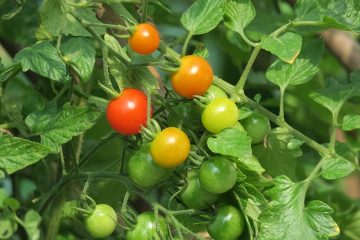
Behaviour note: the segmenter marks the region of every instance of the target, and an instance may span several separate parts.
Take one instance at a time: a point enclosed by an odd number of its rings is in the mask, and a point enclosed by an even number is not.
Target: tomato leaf
[[[6,66],[8,67],[1,66],[0,69],[0,83],[3,82],[4,82],[12,78],[18,74],[21,70],[21,64],[19,63],[13,63],[13,64]]]
[[[28,236],[30,240],[36,240],[40,238],[40,231],[39,227],[41,220],[39,213],[31,209],[25,214],[24,221],[24,227]]]
[[[292,65],[298,56],[301,50],[302,42],[302,37],[298,34],[290,32],[287,32],[279,37],[266,36],[262,41],[262,48],[268,51],[277,56],[283,61]]]
[[[252,153],[251,148],[251,138],[249,137],[243,132],[238,129],[234,128],[228,128],[217,134],[213,137],[208,138],[207,143],[208,147],[212,152],[220,154],[234,157],[239,158],[251,157]]]
[[[224,21],[225,26],[234,31],[239,33],[243,33],[244,32],[244,28],[255,18],[256,12],[254,7],[251,1],[249,0],[231,0],[227,2],[225,10]]]
[[[20,138],[15,137],[8,135],[0,135],[0,178],[4,178],[5,174],[10,174],[15,172],[37,162],[43,158],[51,152],[50,148],[41,144],[31,141]]]
[[[263,211],[259,217],[259,234],[258,239],[263,240],[304,239],[308,240],[327,239],[336,236],[340,233],[340,229],[331,217],[332,209],[326,204],[317,200],[310,201],[305,207],[304,199],[307,188],[307,182],[294,183],[287,176],[280,176],[274,179],[275,186],[267,192],[272,200]]]
[[[318,3],[318,0],[297,0],[296,3],[295,8],[296,20],[301,21],[320,21],[322,20],[321,11],[322,11]]]
[[[222,19],[225,12],[225,8],[226,0],[197,0],[183,13],[180,20],[183,26],[193,35],[198,35],[203,34],[209,32],[215,28],[219,23]]]
[[[358,72],[353,72],[350,76],[350,83],[346,84],[342,84],[335,79],[334,78],[330,78],[326,81],[327,87],[313,92],[309,95],[313,100],[329,110],[332,113],[342,106],[346,101],[352,97],[356,96],[360,96],[360,71],[356,71]]]
[[[355,129],[359,129],[360,127],[360,115],[356,115],[350,114],[349,115],[345,115],[343,119],[342,125],[342,129],[345,131],[350,131]]]
[[[70,81],[67,72],[66,65],[59,56],[55,47],[48,42],[45,41],[26,48],[17,53],[14,60],[20,62],[22,66],[22,69],[24,72],[30,70],[44,77],[49,78],[55,81],[64,82]]]
[[[43,5],[41,9],[41,23],[45,30],[46,30],[54,36],[58,36],[61,32],[61,34],[77,36],[83,36],[87,37],[91,36],[89,32],[66,11],[73,11],[82,18],[87,21],[93,23],[101,23],[96,17],[95,13],[92,9],[86,8],[67,9],[67,6],[60,1],[56,0],[46,0]],[[101,27],[94,27],[94,29],[97,33],[101,35],[106,32],[105,28]]]
[[[323,45],[322,41],[318,40],[312,40],[304,43],[303,48],[298,58],[292,64],[288,64],[282,61],[278,60],[273,63],[269,68],[266,73],[266,78],[275,84],[281,87],[285,88],[289,85],[298,85],[310,81],[313,77],[318,71],[319,67],[319,63],[322,55],[323,49]]]
[[[288,143],[292,141],[295,138],[284,129],[276,128],[267,136],[265,144],[257,145],[253,147],[254,154],[259,160],[261,164],[272,177],[275,177],[281,175],[287,175],[292,179],[296,179],[296,175],[295,170],[297,163],[297,158],[302,155],[302,150],[298,147],[291,149],[288,148]]]
[[[95,54],[96,54],[94,42],[92,39],[80,37],[75,37],[77,38],[72,38],[68,40],[61,46],[61,50],[63,54],[63,57],[67,59],[67,63],[70,64],[83,81],[87,81],[89,80],[94,67],[95,61]]]
[[[323,177],[327,179],[332,180],[344,177],[348,175],[356,169],[355,165],[349,161],[343,158],[331,158],[325,160],[322,166],[322,173]]]
[[[72,106],[68,103],[66,103],[61,111],[57,111],[57,109],[53,107],[49,107],[43,111],[39,112],[35,112],[27,116],[25,121],[28,126],[34,134],[40,135],[41,141],[43,144],[52,148],[54,152],[59,152],[59,146],[64,143],[68,142],[73,137],[78,135],[82,133],[93,126],[100,115],[100,113],[91,108],[87,107],[82,107]]]

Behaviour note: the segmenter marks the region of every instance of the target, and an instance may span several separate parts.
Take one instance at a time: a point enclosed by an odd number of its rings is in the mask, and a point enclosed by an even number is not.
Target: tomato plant
[[[221,157],[214,157],[204,162],[201,166],[199,177],[201,185],[204,189],[212,193],[220,194],[228,191],[235,185],[236,181],[236,169],[233,163],[225,158]]]
[[[239,211],[239,210],[234,207],[230,205],[226,205],[217,210],[216,215],[213,220],[208,226],[208,230],[211,237],[216,240],[235,240],[239,238],[243,231],[245,226],[245,221],[243,215]]]
[[[227,98],[222,97],[220,98],[216,98],[207,105],[202,114],[202,122],[204,126],[208,131],[213,133],[217,133],[221,132],[225,128],[233,127],[237,123],[239,115],[239,110],[234,102]]]
[[[157,50],[159,46],[160,42],[160,36],[158,31],[155,26],[149,23],[141,23],[143,24],[139,24],[135,27],[135,31],[134,31],[129,39],[129,44],[133,51],[137,53],[145,55],[150,54]]]
[[[98,204],[93,211],[87,218],[86,216],[85,223],[86,227],[92,237],[97,238],[102,238],[110,236],[115,229],[117,225],[117,217],[116,213],[112,207],[106,204]]]
[[[154,139],[151,144],[151,149],[150,147],[151,154],[156,164],[162,167],[169,168],[173,168],[177,166],[185,161],[189,153],[190,149],[190,141],[187,135],[181,130],[172,126],[161,131]]]
[[[290,240],[294,239],[329,240],[360,240],[360,212],[359,195],[360,111],[359,105],[360,87],[360,6],[358,0],[198,0],[194,1],[148,0],[62,0],[0,1],[0,239],[147,239],[199,239]]]
[[[188,98],[192,98],[196,95],[203,95],[207,91],[211,84],[213,79],[213,72],[211,67],[209,63],[201,57],[193,55],[189,55],[181,58],[180,66],[178,71],[171,76],[171,80],[172,86],[175,92],[181,96]]]
[[[116,98],[110,101],[107,107],[106,112],[107,118],[109,123],[112,128],[120,133],[125,134],[136,134],[140,132],[142,126],[146,126],[147,116],[147,98],[145,94],[139,90],[135,89],[124,89],[124,91]]]

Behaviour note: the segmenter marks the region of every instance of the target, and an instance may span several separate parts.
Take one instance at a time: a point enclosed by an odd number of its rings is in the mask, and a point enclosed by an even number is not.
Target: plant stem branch
[[[279,116],[280,120],[285,121],[284,114],[284,99],[285,91],[286,87],[280,87],[280,105]]]
[[[191,33],[193,32],[188,32],[187,36],[184,43],[182,50],[182,56],[185,56],[187,49],[188,45],[193,34]]]
[[[141,9],[142,7],[142,12],[141,21],[143,22],[147,22],[147,14],[148,4],[148,0],[144,0],[142,1],[142,5]]]
[[[108,28],[121,30],[126,31],[129,29],[125,26],[113,24],[99,23],[88,23],[89,26],[99,27],[103,27]]]

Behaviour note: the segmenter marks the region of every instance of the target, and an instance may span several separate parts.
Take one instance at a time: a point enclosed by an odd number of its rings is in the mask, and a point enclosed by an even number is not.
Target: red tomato
[[[203,95],[207,91],[211,84],[213,80],[213,73],[212,69],[210,65],[207,61],[200,57],[195,55],[190,55],[181,58],[181,63],[179,71],[173,74],[171,78],[172,86],[174,91],[181,96],[188,98],[192,98],[196,95]]]
[[[147,23],[143,23],[137,25],[135,30],[129,39],[129,43],[134,52],[144,55],[150,54],[158,49],[160,42],[160,36],[158,31],[154,25]]]
[[[129,89],[124,89],[122,93],[116,98],[110,101],[106,111],[107,119],[111,127],[119,133],[128,135],[140,133],[141,126],[146,126],[147,118],[147,97],[142,91],[135,89],[127,88]]]

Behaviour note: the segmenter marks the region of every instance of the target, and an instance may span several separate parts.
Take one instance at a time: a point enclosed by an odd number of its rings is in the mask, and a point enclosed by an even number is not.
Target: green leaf
[[[266,77],[272,82],[282,88],[285,88],[289,85],[299,85],[311,80],[316,73],[319,69],[319,63],[322,55],[323,49],[323,42],[320,40],[312,40],[304,43],[303,48],[298,58],[294,62],[293,64],[288,64],[282,61],[278,60],[273,63],[269,68],[266,73]]]
[[[227,2],[225,10],[224,22],[225,26],[232,30],[241,34],[244,32],[244,28],[253,20],[256,14],[256,13],[255,9],[250,0],[231,0]]]
[[[280,176],[274,179],[275,186],[268,192],[272,200],[265,209],[264,209],[259,218],[259,240],[268,240],[301,239],[312,240],[327,239],[336,236],[340,233],[340,229],[331,217],[332,210],[329,206],[322,202],[317,200],[311,201],[305,206],[304,200],[307,188],[306,182],[295,183],[285,176]]]
[[[265,172],[265,170],[261,165],[259,162],[260,161],[253,156],[250,157],[241,157],[237,159],[236,163],[242,168],[244,168],[250,171],[253,171],[260,174],[264,172]]]
[[[26,214],[24,218],[24,226],[29,239],[34,240],[36,240],[40,238],[40,231],[39,226],[41,221],[41,217],[38,212],[35,211],[31,209]]]
[[[350,131],[355,129],[359,129],[360,127],[360,115],[355,115],[351,114],[349,115],[345,115],[343,119],[342,125],[342,129],[345,131]]]
[[[302,37],[298,34],[290,32],[286,32],[286,33],[279,37],[275,37],[269,36],[265,37],[262,41],[262,48],[268,51],[277,56],[286,63],[293,64],[296,59],[298,56],[301,50],[302,42]]]
[[[257,145],[253,147],[253,151],[255,156],[259,159],[261,164],[272,177],[275,177],[281,175],[286,175],[293,179],[296,179],[296,175],[295,170],[297,163],[296,159],[302,155],[302,151],[299,147],[291,149],[287,147],[289,143],[295,138],[288,133],[286,129],[276,128],[267,136],[265,144]]]
[[[10,239],[11,236],[16,232],[18,227],[17,223],[13,220],[10,218],[14,216],[15,218],[15,214],[13,213],[12,215],[7,218],[0,218],[0,239]]]
[[[220,154],[234,157],[238,158],[242,158],[251,157],[252,153],[251,148],[251,138],[249,137],[243,132],[238,129],[234,128],[228,128],[217,134],[213,137],[208,138],[207,143],[208,147],[212,152]]]
[[[116,2],[114,1],[113,3],[109,3],[110,8],[114,11],[114,13],[118,15],[119,17],[123,17],[124,18],[128,21],[134,24],[134,25],[138,24],[138,22],[124,6],[121,2]]]
[[[354,164],[347,160],[342,158],[331,158],[325,160],[322,166],[322,173],[323,177],[327,179],[332,180],[344,177],[348,175],[353,172],[356,168]]]
[[[55,36],[58,36],[60,32],[65,35],[82,36],[88,37],[91,36],[89,32],[66,11],[73,11],[82,18],[87,21],[93,23],[101,23],[96,17],[96,13],[92,9],[86,8],[67,9],[67,6],[63,5],[62,1],[56,0],[46,0],[43,5],[41,9],[41,23],[45,30]],[[94,29],[97,33],[101,35],[105,33],[106,29],[102,27],[94,27]]]
[[[322,21],[322,11],[319,5],[317,0],[297,0],[296,3],[295,8],[296,20],[301,21]]]
[[[17,171],[37,162],[43,158],[51,152],[51,149],[41,144],[31,141],[15,137],[8,135],[0,135],[0,178],[4,178],[6,173],[11,174]]]
[[[27,117],[25,121],[28,126],[34,134],[40,135],[41,141],[43,144],[52,148],[54,152],[59,152],[59,146],[69,141],[74,137],[82,133],[93,126],[100,115],[100,112],[88,107],[82,107],[72,106],[68,103],[66,103],[61,111],[58,111],[54,108],[50,107],[41,112],[35,112],[31,114]]]
[[[332,113],[336,111],[341,108],[346,101],[352,97],[356,96],[360,96],[360,71],[356,71],[350,75],[350,83],[346,84],[339,83],[336,79],[332,78],[327,79],[326,83],[328,87],[313,92],[309,95],[313,100],[328,109]]]
[[[69,81],[67,73],[66,65],[59,56],[55,47],[48,42],[42,42],[26,48],[25,48],[16,54],[15,61],[19,61],[21,63],[23,71],[27,71],[30,70],[44,77],[49,78],[55,81],[64,82]]]
[[[21,64],[19,63],[14,63],[6,67],[1,67],[0,70],[0,83],[4,82],[12,78],[18,74],[21,70]]]
[[[89,80],[93,70],[95,62],[95,54],[96,54],[94,42],[92,39],[80,37],[75,37],[77,38],[72,38],[67,41],[61,46],[61,50],[65,59],[66,57],[66,62],[72,66],[73,68],[83,81],[87,81]]]
[[[226,0],[197,0],[183,13],[180,20],[183,26],[193,35],[198,35],[206,33],[214,29],[219,23],[222,19],[225,12],[225,8]]]

